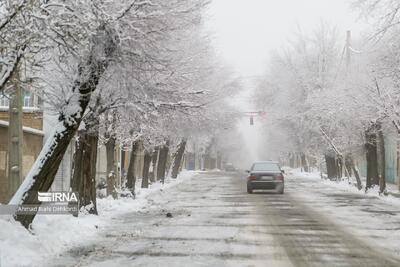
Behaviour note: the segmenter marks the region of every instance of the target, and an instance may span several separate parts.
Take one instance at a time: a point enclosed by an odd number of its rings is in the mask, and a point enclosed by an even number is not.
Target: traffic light
[[[254,125],[254,119],[252,115],[250,118],[250,125]]]

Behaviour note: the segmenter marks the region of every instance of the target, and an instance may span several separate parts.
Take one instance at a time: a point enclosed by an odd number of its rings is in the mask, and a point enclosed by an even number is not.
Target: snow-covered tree
[[[11,204],[38,203],[35,192],[48,190],[52,183],[56,172],[68,145],[78,129],[81,122],[87,115],[87,108],[92,106],[91,101],[96,101],[100,98],[91,98],[98,86],[102,84],[123,59],[130,55],[129,59],[133,60],[145,50],[147,43],[157,43],[158,38],[162,38],[163,32],[174,27],[179,28],[182,24],[170,23],[176,21],[186,24],[190,21],[189,15],[203,5],[203,1],[187,1],[183,0],[167,1],[107,1],[95,2],[82,0],[66,3],[62,1],[33,1],[25,5],[29,1],[22,1],[23,7],[14,9],[22,15],[39,21],[30,25],[29,31],[40,35],[39,43],[55,43],[49,49],[56,58],[51,62],[65,70],[65,66],[73,66],[67,76],[75,77],[71,80],[65,80],[64,85],[69,84],[64,98],[59,99],[59,114],[58,123],[30,172],[21,186],[10,202]],[[35,215],[15,216],[27,228]],[[35,42],[29,46],[36,49]],[[83,190],[92,191],[91,187]]]

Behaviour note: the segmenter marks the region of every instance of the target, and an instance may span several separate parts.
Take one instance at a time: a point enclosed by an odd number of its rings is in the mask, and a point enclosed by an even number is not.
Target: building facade
[[[39,154],[43,146],[43,140],[44,136],[43,127],[43,113],[39,106],[38,98],[26,92],[23,97],[23,108],[22,121],[23,125],[22,166],[22,178],[17,184],[21,184],[23,180],[28,173]],[[7,96],[0,96],[0,203],[7,203],[15,192],[10,192],[9,186],[8,173],[9,168],[8,163],[9,135],[8,131],[9,127],[9,102]]]

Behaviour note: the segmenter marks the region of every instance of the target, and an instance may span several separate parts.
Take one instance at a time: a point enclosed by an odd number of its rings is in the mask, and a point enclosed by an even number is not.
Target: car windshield
[[[274,171],[280,172],[280,169],[277,163],[269,162],[264,162],[262,163],[257,163],[253,164],[252,171]]]

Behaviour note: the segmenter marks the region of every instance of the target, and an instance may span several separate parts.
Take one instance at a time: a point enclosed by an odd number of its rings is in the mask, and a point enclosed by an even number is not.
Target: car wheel
[[[253,190],[251,188],[247,187],[247,193],[252,194],[253,192]]]

